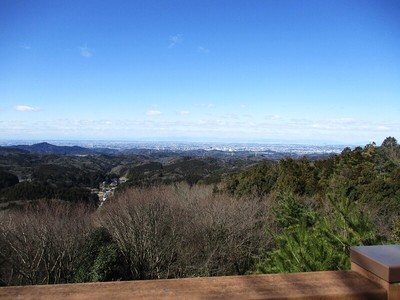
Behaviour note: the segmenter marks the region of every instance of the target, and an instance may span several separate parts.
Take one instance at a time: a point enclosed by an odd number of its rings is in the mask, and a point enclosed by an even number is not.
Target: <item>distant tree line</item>
[[[52,199],[59,199],[67,201],[90,203],[94,205],[98,205],[98,197],[90,192],[90,187],[98,187],[100,182],[106,179],[106,175],[99,172],[83,172],[73,167],[67,167],[56,165],[40,165],[32,171],[30,180],[19,182],[18,177],[10,172],[4,171],[0,171],[0,202],[5,202],[23,200]]]
[[[224,176],[240,168],[247,161],[238,159],[234,161],[223,158],[179,156],[166,157],[164,162],[152,161],[158,157],[130,156],[110,157],[106,156],[84,157],[69,157],[58,155],[41,155],[13,153],[15,157],[9,160],[10,156],[0,152],[0,202],[6,202],[43,199],[59,199],[76,202],[88,202],[93,203],[97,201],[90,192],[90,188],[99,188],[103,182],[109,183],[113,180],[123,176],[130,180],[118,189],[129,188],[145,188],[153,186],[174,184],[180,182],[185,182],[190,185],[199,184],[219,184]],[[24,155],[28,155],[30,159],[24,159]],[[21,177],[19,183],[17,173]]]
[[[308,197],[320,201],[327,202],[327,197],[344,197],[350,200],[369,205],[380,214],[389,214],[400,210],[400,148],[395,138],[389,137],[379,146],[368,144],[364,148],[358,147],[354,149],[345,148],[342,153],[323,160],[310,161],[305,157],[297,160],[290,158],[283,159],[276,163],[267,161],[259,164],[246,171],[234,176],[227,180],[224,190],[232,195],[239,196],[253,194],[260,196],[267,195],[276,195],[286,191],[301,197]]]

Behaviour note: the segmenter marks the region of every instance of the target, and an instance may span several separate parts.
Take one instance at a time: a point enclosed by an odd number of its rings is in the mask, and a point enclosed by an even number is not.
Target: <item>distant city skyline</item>
[[[2,0],[0,4],[0,140],[14,139],[37,140],[179,140],[208,141],[219,140],[239,142],[277,140],[291,142],[311,141],[360,144],[375,141],[378,145],[388,136],[400,137],[400,1],[341,0],[335,1],[297,0],[267,1],[98,1]]]
[[[286,143],[245,143],[241,142],[237,143],[221,142],[197,142],[177,141],[173,142],[169,141],[160,141],[156,142],[142,141],[131,142],[129,141],[102,141],[76,140],[72,141],[68,140],[56,140],[44,142],[40,142],[32,140],[0,140],[0,147],[16,147],[20,149],[37,153],[67,153],[76,155],[79,154],[89,154],[91,150],[98,149],[93,153],[118,154],[131,153],[132,150],[139,154],[141,150],[170,151],[177,153],[186,153],[186,155],[194,155],[199,156],[208,155],[229,154],[235,153],[235,155],[244,156],[251,154],[267,157],[281,158],[288,155],[291,156],[333,154],[339,154],[346,148],[354,149],[358,145],[334,145]],[[61,147],[61,149],[56,148]]]

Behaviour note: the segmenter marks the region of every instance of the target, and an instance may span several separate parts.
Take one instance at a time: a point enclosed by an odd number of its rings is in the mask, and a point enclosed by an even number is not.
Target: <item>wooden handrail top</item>
[[[70,284],[31,286],[0,287],[0,300],[14,299],[26,300],[30,299],[57,300],[84,300],[155,299],[294,299],[357,300],[365,299],[376,300],[386,299],[386,292],[382,287],[353,271],[331,271],[327,272],[319,272],[263,275],[233,276],[175,279],[138,281],[127,281],[96,283]]]

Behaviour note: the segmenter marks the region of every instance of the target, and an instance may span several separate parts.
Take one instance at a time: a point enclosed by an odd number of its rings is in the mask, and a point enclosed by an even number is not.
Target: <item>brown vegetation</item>
[[[80,205],[74,205],[64,202],[39,202],[20,211],[8,212],[3,212],[0,218],[0,258],[1,262],[0,279],[2,284],[43,284],[69,282],[78,266],[81,248],[91,227],[89,215],[87,209]]]
[[[83,206],[60,201],[40,202],[15,211],[4,211],[0,216],[0,281],[2,285],[41,284],[72,282],[86,280],[147,279],[244,274],[254,269],[255,263],[254,258],[262,253],[269,244],[269,237],[264,233],[268,222],[266,201],[254,199],[237,199],[231,196],[213,193],[212,187],[181,184],[175,186],[163,186],[144,189],[129,189],[115,197],[96,211],[87,209]],[[111,236],[111,241],[107,241],[103,234]],[[103,229],[100,233],[95,233],[97,229]]]
[[[177,187],[158,187],[150,189],[135,189],[129,190],[104,207],[100,213],[101,225],[107,228],[117,243],[130,270],[132,278],[139,279],[222,275],[233,274],[242,274],[251,269],[254,263],[253,258],[264,247],[268,245],[265,229],[267,219],[265,202],[243,199],[239,200],[225,195],[214,195],[209,187],[203,187],[195,186],[191,188],[187,185],[182,184]]]

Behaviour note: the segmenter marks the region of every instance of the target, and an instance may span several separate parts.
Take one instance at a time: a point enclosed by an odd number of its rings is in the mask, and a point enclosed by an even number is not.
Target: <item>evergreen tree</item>
[[[125,277],[122,260],[120,259],[117,246],[107,229],[99,227],[90,234],[82,251],[82,258],[80,266],[77,271],[75,277],[75,282],[92,282],[116,280]]]
[[[330,212],[323,216],[318,216],[315,211],[298,203],[292,195],[281,198],[283,201],[274,212],[277,222],[283,229],[275,235],[276,248],[266,253],[266,258],[257,264],[257,273],[280,273],[347,269],[350,267],[349,254],[350,246],[375,244],[379,242],[374,228],[367,215],[360,210],[358,204],[344,197],[340,199],[329,197]]]

